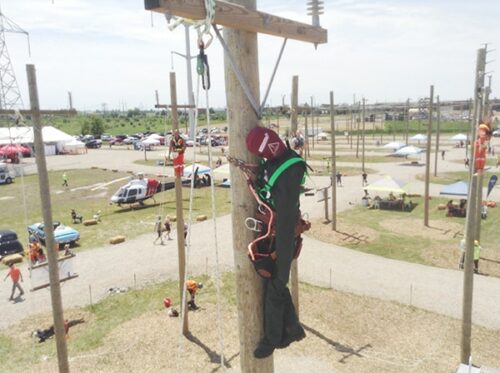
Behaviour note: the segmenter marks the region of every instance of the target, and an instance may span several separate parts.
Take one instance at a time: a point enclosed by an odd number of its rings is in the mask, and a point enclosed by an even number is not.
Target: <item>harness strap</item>
[[[260,193],[265,193],[269,192],[271,188],[272,188],[279,177],[286,169],[295,164],[301,162],[305,162],[302,158],[298,157],[294,157],[289,159],[279,166],[276,170],[271,176],[269,180],[260,191]]]

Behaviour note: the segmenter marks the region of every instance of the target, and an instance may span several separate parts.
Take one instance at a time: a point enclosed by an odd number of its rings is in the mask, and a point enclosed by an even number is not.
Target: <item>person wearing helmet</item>
[[[187,280],[186,283],[186,288],[190,295],[190,299],[188,302],[188,309],[195,310],[199,308],[195,303],[195,296],[198,289],[202,289],[204,284],[200,283],[195,282],[197,281],[191,280]]]
[[[169,150],[169,156],[172,156],[175,176],[180,178],[183,174],[184,164],[184,153],[186,149],[186,144],[185,140],[181,136],[179,130],[174,130],[170,143]]]
[[[253,154],[266,160],[261,166],[258,177],[267,182],[262,190],[267,191],[268,203],[274,208],[276,219],[276,233],[275,237],[276,249],[276,256],[273,273],[270,278],[265,279],[264,292],[264,336],[253,353],[256,358],[265,358],[271,355],[275,348],[284,348],[293,342],[305,338],[305,333],[298,319],[287,284],[289,279],[291,264],[295,250],[295,227],[300,217],[299,202],[301,187],[306,169],[305,161],[294,151],[285,145],[276,133],[272,130],[260,127],[256,127],[251,130],[246,138],[247,149]],[[272,186],[267,185],[273,180]]]

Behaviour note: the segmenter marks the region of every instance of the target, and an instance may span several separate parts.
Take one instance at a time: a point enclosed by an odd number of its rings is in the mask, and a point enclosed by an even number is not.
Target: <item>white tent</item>
[[[86,148],[84,143],[75,139],[72,139],[74,140],[63,144],[62,147],[62,151],[63,153],[72,154],[80,154],[85,153]]]
[[[467,140],[467,136],[464,134],[459,133],[459,134],[453,136],[451,139],[455,141],[465,141]]]
[[[141,142],[142,144],[146,146],[154,145],[158,145],[160,144],[160,140],[155,138],[149,137],[142,141]]]
[[[369,184],[365,189],[369,191],[386,192],[390,192],[402,194],[407,193],[406,186],[405,188],[406,183],[396,180],[389,176],[386,176],[381,179]]]
[[[33,144],[34,142],[33,127],[17,126],[19,127],[4,128],[0,128],[0,144],[18,143],[19,144]],[[44,143],[58,144],[62,145],[75,140],[72,136],[52,126],[43,126],[42,132]]]
[[[199,175],[208,173],[210,172],[210,168],[206,166],[199,164],[195,164],[194,167],[194,171],[193,170],[193,165],[190,165],[184,168],[184,174],[183,172],[184,177],[190,177],[193,172],[194,172],[195,172],[197,168],[198,170],[197,174]]]
[[[397,150],[406,146],[404,145],[406,144],[395,141],[397,142],[391,142],[384,145],[383,147],[389,149]]]
[[[327,140],[329,136],[328,134],[324,132],[321,132],[317,134],[317,139],[320,140]]]
[[[413,136],[409,139],[416,141],[425,141],[427,140],[427,136],[426,136],[422,134],[417,134]]]
[[[398,150],[394,153],[393,154],[397,156],[403,156],[416,155],[422,153],[423,151],[422,149],[411,145],[410,146],[406,146]]]
[[[213,172],[214,178],[217,177],[217,178],[226,179],[230,177],[230,168],[229,163],[228,163],[221,165],[221,166],[214,169]]]

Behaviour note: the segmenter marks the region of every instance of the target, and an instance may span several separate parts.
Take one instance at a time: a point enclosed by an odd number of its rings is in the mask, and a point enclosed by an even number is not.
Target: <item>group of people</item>
[[[156,243],[159,239],[162,246],[164,243],[164,236],[168,240],[172,240],[171,235],[170,237],[171,231],[171,225],[170,218],[167,216],[163,222],[161,215],[158,215],[155,222],[154,231],[157,235],[153,243]],[[186,240],[188,232],[188,226],[185,222],[184,227],[184,240]]]

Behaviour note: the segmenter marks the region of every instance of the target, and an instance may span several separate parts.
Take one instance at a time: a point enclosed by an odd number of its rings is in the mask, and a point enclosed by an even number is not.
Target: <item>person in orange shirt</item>
[[[197,281],[191,280],[187,280],[186,283],[186,288],[190,295],[190,300],[188,303],[188,308],[193,310],[197,310],[199,308],[195,303],[195,296],[198,289],[202,289],[204,284],[200,283],[195,282]]]
[[[169,152],[169,156],[173,157],[173,164],[175,176],[181,177],[183,175],[184,165],[184,153],[186,149],[186,143],[184,139],[180,135],[179,130],[174,130],[173,135],[170,142]]]
[[[14,300],[14,295],[16,288],[20,291],[19,297],[20,296],[24,295],[24,291],[22,288],[19,284],[20,279],[22,283],[23,282],[23,278],[20,270],[12,263],[10,264],[9,265],[10,269],[6,276],[5,275],[4,281],[10,276],[12,280],[13,283],[12,290],[9,300],[10,301]]]

